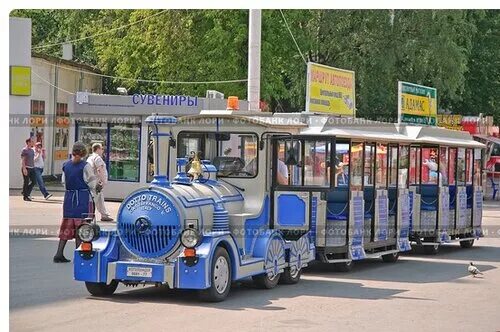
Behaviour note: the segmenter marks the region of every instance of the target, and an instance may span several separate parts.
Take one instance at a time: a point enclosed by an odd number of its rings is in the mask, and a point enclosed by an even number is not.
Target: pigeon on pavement
[[[474,262],[470,262],[470,265],[468,267],[468,272],[474,277],[479,274],[484,275],[480,271],[473,263]]]

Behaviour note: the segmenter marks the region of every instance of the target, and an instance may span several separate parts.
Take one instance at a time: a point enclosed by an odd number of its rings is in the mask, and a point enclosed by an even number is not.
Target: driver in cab
[[[278,164],[277,181],[279,185],[287,185],[289,184],[288,179],[289,174],[288,172],[288,168],[284,161],[280,160],[279,158],[277,162]],[[254,158],[245,166],[244,170],[250,174],[256,174],[256,158]]]

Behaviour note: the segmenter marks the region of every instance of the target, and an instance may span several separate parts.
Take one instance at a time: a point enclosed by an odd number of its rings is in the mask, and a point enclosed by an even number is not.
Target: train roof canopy
[[[208,111],[201,111],[199,114],[186,116],[179,118],[179,124],[192,120],[201,119],[208,119],[213,118],[233,120],[237,123],[242,123],[254,124],[266,127],[275,128],[300,128],[307,127],[307,119],[300,113],[274,113],[254,111],[244,111],[222,110],[212,110]]]
[[[301,134],[307,135],[330,136],[335,136],[341,138],[351,138],[355,140],[370,141],[398,142],[405,143],[409,143],[413,142],[410,138],[400,133],[395,124],[361,119],[330,117],[319,118],[311,117],[309,121],[310,125],[309,127],[302,130]],[[318,125],[320,121],[322,121],[323,125]]]
[[[473,138],[468,132],[448,129],[439,127],[406,125],[402,125],[400,128],[402,133],[418,143],[453,146],[473,148],[485,148],[485,145],[474,140]]]
[[[344,118],[320,114],[308,113],[275,113],[255,111],[221,110],[207,110],[195,115],[189,115],[178,118],[178,125],[199,119],[226,119],[232,121],[236,124],[250,124],[283,130],[290,129],[298,130],[301,135],[328,136],[335,136],[341,138],[350,138],[355,140],[372,141],[427,144],[474,148],[484,148],[485,145],[474,140],[468,132],[452,130],[439,127],[402,124],[375,121],[359,118]]]

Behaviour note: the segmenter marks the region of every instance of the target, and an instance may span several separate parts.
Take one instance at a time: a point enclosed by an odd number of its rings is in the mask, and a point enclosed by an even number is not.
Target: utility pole
[[[261,57],[261,9],[251,9],[249,15],[249,33],[248,56],[248,88],[247,92],[248,104],[249,111],[256,111],[260,110],[260,85]]]

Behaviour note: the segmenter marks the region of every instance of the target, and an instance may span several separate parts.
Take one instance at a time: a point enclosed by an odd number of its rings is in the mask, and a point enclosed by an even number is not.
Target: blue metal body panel
[[[82,252],[75,250],[74,255],[74,279],[80,281],[94,282],[98,282],[99,278],[98,279],[99,274],[98,267],[98,258],[96,252],[93,252],[90,259],[85,259]]]
[[[245,252],[252,254],[255,241],[254,240],[259,233],[264,229],[267,229],[269,224],[270,206],[270,200],[267,195],[264,199],[263,207],[260,215],[254,218],[247,219],[244,225],[245,235]]]
[[[311,231],[307,234],[309,234],[309,238],[311,243],[316,244],[316,238],[317,218],[317,213],[318,201],[317,197],[312,197],[311,202]]]
[[[176,278],[178,280],[175,287],[182,289],[205,289],[210,287],[210,280],[208,277],[208,272],[207,267],[210,267],[207,261],[207,257],[198,257],[198,263],[193,266],[189,266],[184,263],[183,259],[180,258],[176,267],[177,269]]]
[[[107,279],[107,267],[108,263],[117,261],[119,258],[119,241],[116,232],[112,231],[101,231],[101,235],[98,240],[93,242],[93,251],[90,255],[83,253],[79,250],[75,250],[74,255],[74,276],[75,280],[94,282],[105,282]]]
[[[121,205],[118,214],[118,230],[120,231],[121,239],[125,241],[129,250],[140,257],[152,258],[162,256],[173,250],[177,244],[179,235],[181,231],[180,217],[176,207],[168,196],[159,191],[150,189],[139,191],[128,197]]]
[[[262,209],[259,215],[244,222],[246,255],[242,256],[236,240],[228,231],[222,231],[205,233],[200,244],[196,248],[196,260],[194,264],[186,259],[182,251],[177,257],[170,257],[169,263],[153,262],[143,262],[119,257],[122,244],[117,230],[109,231],[103,231],[100,238],[93,242],[94,253],[91,257],[76,249],[74,261],[74,275],[76,280],[94,282],[109,282],[109,278],[127,282],[151,282],[168,283],[169,287],[184,289],[205,289],[211,286],[211,270],[215,251],[220,245],[227,250],[231,262],[232,280],[236,281],[251,276],[266,273],[280,273],[290,264],[297,266],[306,266],[309,261],[314,258],[314,249],[309,248],[309,234],[304,235],[300,241],[285,241],[279,231],[269,229],[270,215],[270,198],[265,196]],[[123,211],[129,204],[130,212],[136,211],[131,207],[140,202],[150,201],[141,199],[142,195],[155,194],[165,202],[170,204],[164,194],[153,190],[144,190],[134,194],[122,204],[119,214],[121,218],[127,218],[132,221],[144,216],[125,215]],[[127,275],[127,267],[143,267],[151,268],[151,277]],[[154,219],[165,221],[166,215],[162,214]],[[189,202],[198,205],[203,198]],[[153,213],[161,213],[162,209],[154,209]],[[235,195],[232,199],[240,199],[239,195]],[[318,199],[314,199],[316,209]],[[142,253],[138,257],[146,257]],[[215,203],[212,198],[210,204]]]
[[[275,274],[283,272],[283,270],[286,266],[286,257],[285,242],[281,236],[279,232],[269,229],[259,236],[256,242],[255,248],[253,253],[254,257],[260,257],[264,258],[264,268],[267,273],[272,272]]]
[[[307,222],[305,217],[306,211],[306,203],[296,194],[291,193],[287,194],[280,194],[277,200],[277,207],[278,211],[277,218],[277,224],[281,226],[288,226],[297,227],[304,226]]]

